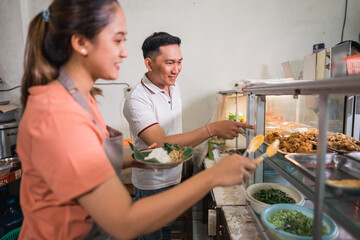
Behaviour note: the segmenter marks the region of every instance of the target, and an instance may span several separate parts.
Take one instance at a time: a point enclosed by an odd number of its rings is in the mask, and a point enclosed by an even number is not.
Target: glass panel
[[[293,132],[307,130],[307,128],[317,128],[319,112],[319,97],[310,95],[307,96],[303,95],[294,100],[293,96],[270,96],[266,97],[266,108],[265,125],[266,131],[281,130],[285,136],[290,134]],[[333,132],[338,132],[343,133],[344,128],[345,100],[345,96],[329,96],[329,120],[328,131]]]

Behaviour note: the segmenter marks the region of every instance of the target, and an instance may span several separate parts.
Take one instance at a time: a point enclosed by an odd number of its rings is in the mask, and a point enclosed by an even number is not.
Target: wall
[[[121,66],[120,76],[116,82],[125,82],[132,86],[137,84],[146,70],[144,66],[140,48],[144,39],[155,31],[166,31],[182,38],[183,69],[177,80],[182,89],[184,130],[188,131],[207,123],[215,110],[218,91],[232,89],[235,83],[242,79],[253,78],[258,79],[283,77],[280,64],[285,61],[289,61],[297,78],[302,68],[302,57],[311,53],[313,44],[323,42],[329,48],[340,42],[344,13],[345,0],[266,0],[189,0],[185,1],[171,0],[119,0],[126,14],[129,33],[127,39],[129,56]],[[47,8],[50,0],[0,0],[0,78],[5,79],[6,87],[19,85],[22,73],[22,57],[25,32],[29,19],[41,10]],[[125,132],[125,137],[129,136],[127,123],[122,116],[122,108],[124,93],[124,84],[114,86],[101,86],[105,93],[105,97],[99,98],[100,108],[108,124]],[[345,40],[357,40],[360,29],[360,1],[349,0],[347,20],[344,36]],[[19,93],[18,89],[9,94],[12,102],[18,103]]]

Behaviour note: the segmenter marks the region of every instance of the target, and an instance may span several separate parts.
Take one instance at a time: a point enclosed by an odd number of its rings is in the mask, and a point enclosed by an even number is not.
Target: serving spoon
[[[256,159],[258,163],[261,163],[265,157],[271,157],[276,154],[278,149],[279,149],[280,142],[277,138],[273,143],[268,146],[265,153],[261,155]]]
[[[247,156],[248,152],[249,153],[255,152],[258,147],[264,142],[264,136],[260,134],[256,136],[251,140],[248,147],[245,151],[242,156]]]

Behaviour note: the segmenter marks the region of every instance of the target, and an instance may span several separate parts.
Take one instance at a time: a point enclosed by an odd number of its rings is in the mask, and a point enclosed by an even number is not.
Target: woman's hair
[[[21,95],[21,102],[24,110],[29,95],[28,90],[31,86],[44,85],[52,81],[58,77],[59,73],[59,68],[67,62],[72,54],[71,37],[75,34],[82,34],[89,40],[95,40],[96,36],[105,28],[112,19],[116,4],[119,4],[117,0],[54,0],[47,10],[43,11],[36,15],[30,23],[26,42],[24,60],[24,74],[22,78]]]

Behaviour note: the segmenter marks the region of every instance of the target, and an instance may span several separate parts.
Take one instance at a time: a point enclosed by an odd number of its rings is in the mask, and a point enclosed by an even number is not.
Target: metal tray
[[[360,161],[360,153],[359,151],[355,151],[353,152],[348,152],[344,154],[345,156],[349,157],[358,161]]]
[[[325,179],[337,180],[350,179],[360,179],[360,162],[346,156],[334,153],[327,153],[325,156]],[[315,181],[316,175],[316,154],[289,154],[284,157],[290,161],[306,176],[313,181]],[[353,195],[360,195],[360,188],[347,188],[338,186],[331,184],[325,183],[329,188],[332,193],[336,196],[343,196],[344,194]]]
[[[352,151],[341,150],[331,147],[327,146],[327,148],[336,152],[344,154],[346,153],[350,153]]]
[[[282,123],[281,124],[281,128],[284,130],[286,130],[292,133],[294,132],[307,131],[309,129],[314,128],[308,125],[303,124],[294,122],[284,122]]]

